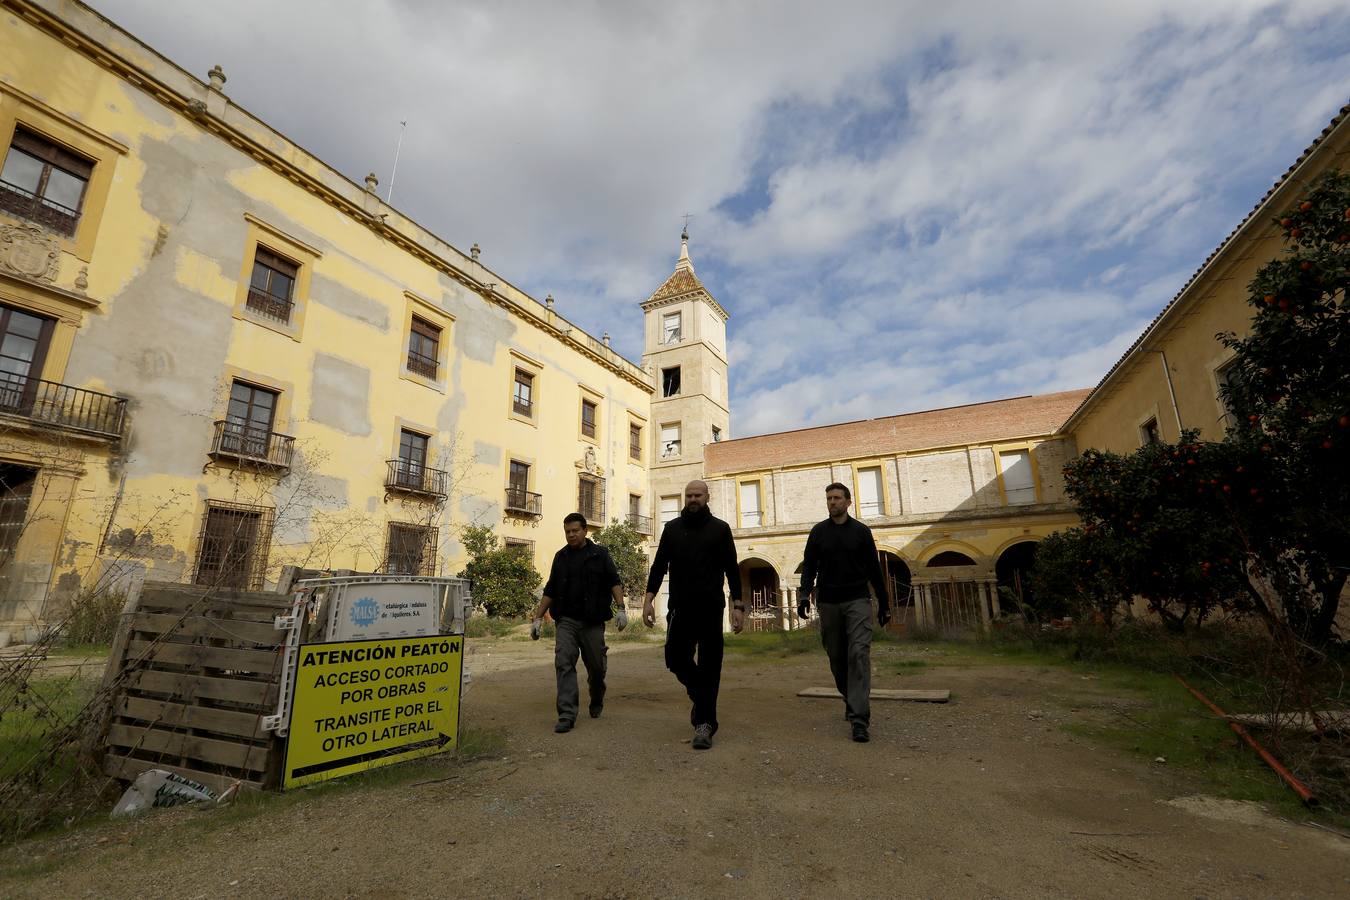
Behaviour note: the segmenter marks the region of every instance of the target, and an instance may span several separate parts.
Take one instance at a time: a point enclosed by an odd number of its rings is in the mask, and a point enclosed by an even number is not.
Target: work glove
[[[618,630],[621,631],[625,630],[628,624],[628,615],[625,607],[620,607],[617,613],[616,621]]]
[[[541,629],[543,622],[542,618],[536,618],[532,620],[530,631],[531,639],[536,641],[540,639],[541,633]]]
[[[878,608],[877,617],[878,625],[883,628],[888,624],[891,619],[891,614],[888,606],[883,606]]]
[[[804,595],[800,595],[797,610],[799,618],[809,618],[811,609],[811,600],[809,596]]]

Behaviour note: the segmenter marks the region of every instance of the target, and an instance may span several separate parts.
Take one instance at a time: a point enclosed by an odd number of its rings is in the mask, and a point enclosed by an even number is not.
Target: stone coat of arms
[[[31,280],[51,283],[55,281],[58,273],[60,250],[57,239],[36,224],[0,225],[0,269]]]

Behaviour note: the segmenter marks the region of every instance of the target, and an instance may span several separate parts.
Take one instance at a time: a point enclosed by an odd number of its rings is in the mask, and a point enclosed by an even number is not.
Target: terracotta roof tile
[[[691,270],[680,266],[673,273],[652,295],[648,302],[677,296],[696,291],[706,291],[701,282]]]
[[[1090,392],[1085,389],[1029,396],[724,441],[705,446],[705,469],[709,475],[760,470],[782,466],[887,455],[924,449],[1000,442],[1052,434]]]

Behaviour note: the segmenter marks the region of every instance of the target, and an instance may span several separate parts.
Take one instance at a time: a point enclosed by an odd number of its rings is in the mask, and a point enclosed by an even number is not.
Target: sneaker
[[[556,724],[554,728],[554,733],[566,733],[573,729],[574,724],[571,720],[560,719]]]
[[[712,730],[710,725],[706,724],[701,724],[695,728],[695,732],[692,741],[692,745],[693,749],[700,750],[709,749],[712,745]]]
[[[860,721],[855,721],[852,725],[852,740],[861,743],[867,743],[870,739],[868,725]]]
[[[603,709],[603,704],[596,704],[589,707],[589,714],[591,718],[595,719],[601,716]]]

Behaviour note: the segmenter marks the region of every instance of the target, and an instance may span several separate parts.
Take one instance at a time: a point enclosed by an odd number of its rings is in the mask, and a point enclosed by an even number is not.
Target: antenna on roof
[[[386,202],[392,205],[392,190],[394,185],[401,148],[402,143],[407,124],[406,120],[400,121],[400,132],[388,189]]]

